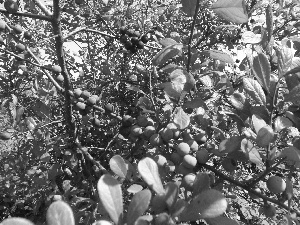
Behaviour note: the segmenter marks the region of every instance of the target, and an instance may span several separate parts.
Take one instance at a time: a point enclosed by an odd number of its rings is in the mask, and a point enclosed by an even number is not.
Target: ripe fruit
[[[154,157],[154,161],[158,164],[157,165],[162,167],[166,165],[167,164],[167,160],[165,156],[161,155],[157,155]]]
[[[222,163],[222,165],[225,170],[226,171],[228,172],[232,172],[236,170],[237,166],[237,162],[233,159],[229,158],[225,158],[224,160],[223,158],[221,165]]]
[[[167,208],[167,203],[166,205],[165,196],[166,198],[165,194],[158,194],[154,196],[151,201],[151,207],[154,213],[157,214],[164,212]]]
[[[150,40],[149,39],[145,33],[144,35],[142,35],[141,40],[144,44],[148,44],[146,43]]]
[[[263,213],[264,213],[266,217],[271,218],[275,216],[276,214],[276,210],[275,206],[269,204],[265,204],[263,207]]]
[[[73,92],[75,97],[78,98],[81,96],[82,90],[78,88],[73,91],[75,92]]]
[[[55,65],[52,67],[52,71],[55,73],[61,73],[62,70],[60,66],[59,65]]]
[[[0,20],[0,31],[4,31],[6,28],[6,22],[2,20]]]
[[[128,136],[129,136],[131,131],[131,127],[128,127],[122,126],[119,128],[119,132],[124,138],[128,138]]]
[[[190,191],[192,191],[193,187],[193,184],[195,180],[196,176],[194,173],[188,173],[190,174],[185,175],[182,180],[181,185],[183,187],[187,190]]]
[[[147,126],[144,130],[143,135],[146,140],[148,140],[154,133],[155,135],[155,131],[156,132],[154,127],[152,126]]]
[[[24,45],[20,43],[19,42],[16,46],[16,50],[21,53],[22,52],[26,49],[25,45]]]
[[[155,124],[154,122],[151,118],[147,118],[148,124],[147,122],[147,126],[154,126]]]
[[[273,176],[269,177],[269,178],[266,183],[267,185],[268,190],[273,193],[279,193],[283,192],[286,188],[286,183],[281,177],[277,176]]]
[[[80,111],[85,110],[86,106],[85,103],[81,102],[77,102],[76,105],[75,104],[77,110],[82,110]]]
[[[191,169],[195,168],[195,167],[197,164],[197,159],[193,156],[188,154],[183,157],[182,165],[186,167],[187,168]]]
[[[205,131],[202,132],[194,136],[194,140],[200,145],[206,143],[207,139]]]
[[[95,127],[99,128],[101,125],[101,121],[99,119],[95,118],[93,118],[92,123]]]
[[[61,74],[57,76],[56,79],[58,82],[63,82],[64,80],[63,74],[62,76]]]
[[[16,25],[12,27],[13,30],[16,34],[20,34],[24,31],[23,30],[21,26],[17,24],[18,25]]]
[[[24,34],[24,38],[28,40],[31,40],[32,36],[31,32],[27,31],[25,31]]]
[[[166,167],[165,167],[167,172],[174,172],[176,168],[174,163],[172,161],[168,160],[167,161]]]
[[[109,103],[105,105],[104,108],[106,113],[113,113],[114,111],[114,106],[111,104]]]
[[[173,152],[170,157],[172,162],[176,165],[179,165],[181,163],[183,159],[178,153],[174,152]]]
[[[132,125],[131,132],[130,134],[134,137],[138,137],[143,133],[143,129],[139,126],[138,125],[134,125],[133,127]]]
[[[170,225],[172,224],[170,220],[171,220],[170,216],[166,213],[165,212],[160,214],[159,214],[155,216],[154,221],[154,225]]]
[[[95,97],[92,96],[88,98],[87,101],[87,105],[92,106],[96,104],[97,100]]]
[[[17,12],[19,8],[18,1],[14,0],[6,0],[4,3],[4,8],[10,13],[15,13]]]
[[[139,41],[138,37],[132,37],[131,40],[132,44],[137,45]]]
[[[192,139],[193,139],[192,135],[191,135],[189,130],[186,130],[181,133],[181,134],[183,141],[183,142],[187,142]]]
[[[129,115],[125,115],[124,117],[123,115],[122,122],[123,126],[128,127],[132,125],[133,123],[133,118]]]
[[[189,140],[188,140],[187,144],[189,145],[191,150],[195,152],[198,151],[199,146],[197,142],[193,139]]]
[[[202,149],[196,152],[196,157],[197,161],[201,164],[206,164],[206,163],[209,159],[209,154],[207,150],[206,149]]]
[[[143,115],[139,115],[137,118],[137,124],[142,127],[146,127],[148,123],[147,117]]]
[[[176,148],[178,154],[183,157],[184,156],[190,153],[190,147],[187,143],[183,142],[181,142]]]
[[[163,141],[160,135],[156,133],[154,134],[150,137],[149,141],[152,146],[159,146],[163,144]]]
[[[80,96],[81,97],[85,100],[86,100],[91,96],[90,92],[89,92],[85,90],[84,92],[83,90]]]
[[[160,134],[162,138],[165,142],[169,142],[172,138],[173,140],[173,131],[171,129],[165,128],[161,131],[160,130]]]
[[[3,140],[9,140],[11,138],[11,134],[7,132],[1,132],[0,135],[0,139]]]
[[[79,103],[80,102],[84,102],[85,100],[81,97],[77,99]]]
[[[144,43],[141,41],[139,41],[136,46],[137,46],[138,49],[144,49]]]

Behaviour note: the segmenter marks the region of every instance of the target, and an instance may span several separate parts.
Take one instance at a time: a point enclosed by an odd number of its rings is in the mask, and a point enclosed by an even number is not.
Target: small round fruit
[[[138,125],[134,125],[133,127],[132,125],[131,131],[131,135],[134,137],[138,137],[143,133],[143,129],[139,126]]]
[[[81,96],[82,90],[79,88],[78,88],[73,91],[75,92],[73,92],[75,97],[78,98]]]
[[[11,134],[7,132],[1,132],[0,135],[0,139],[3,140],[9,140],[11,138]]]
[[[123,126],[128,127],[132,125],[133,123],[133,118],[129,115],[124,115],[122,119],[122,122]]]
[[[172,138],[173,140],[173,130],[166,128],[164,128],[160,133],[160,134],[162,138],[165,142],[169,142]]]
[[[138,49],[144,49],[144,43],[141,41],[139,41],[136,46],[137,46]]]
[[[64,80],[63,74],[62,76],[61,74],[57,76],[56,79],[58,82],[63,82]]]
[[[23,32],[23,28],[19,25],[18,24],[12,27],[13,31],[17,34],[21,34]]]
[[[132,37],[131,40],[132,44],[136,45],[140,42],[139,41],[138,37]]]
[[[275,216],[276,214],[276,210],[275,206],[269,204],[265,204],[263,207],[263,213],[264,213],[266,217],[271,218]]]
[[[202,132],[194,136],[194,140],[200,145],[206,143],[207,139],[205,132],[205,131]]]
[[[139,115],[137,118],[137,119],[136,123],[140,126],[142,127],[146,127],[148,123],[147,117],[143,115]]]
[[[177,152],[173,152],[170,157],[172,162],[176,165],[179,165],[183,160],[183,159]]]
[[[80,102],[85,102],[85,99],[84,99],[81,97],[77,99],[79,103]]]
[[[101,126],[101,121],[99,119],[95,118],[93,118],[92,123],[96,128],[102,127]]]
[[[192,139],[193,139],[192,135],[191,135],[189,130],[186,130],[181,133],[181,134],[183,141],[183,142],[187,142]]]
[[[165,156],[158,154],[160,155],[156,155],[154,158],[155,163],[156,162],[158,166],[162,167],[166,165],[167,164],[167,160]]]
[[[167,161],[166,167],[165,167],[167,172],[175,172],[176,167],[175,166],[175,165],[172,161],[168,160]]]
[[[174,123],[170,123],[165,127],[172,130],[173,132],[173,137],[175,140],[179,139],[180,135],[180,130],[179,130],[177,125]]]
[[[155,146],[159,146],[163,144],[163,141],[160,135],[156,133],[152,135],[149,140],[150,144],[155,147]]]
[[[119,133],[125,138],[128,138],[131,132],[131,127],[129,126],[130,127],[125,126],[121,126],[119,129]]]
[[[209,159],[209,154],[207,150],[206,149],[202,149],[196,152],[196,157],[197,161],[201,164],[206,164],[206,163]]]
[[[229,158],[226,158],[222,160],[222,163],[221,163],[225,171],[230,172],[232,172],[236,170],[237,166],[237,162],[233,159]]]
[[[167,214],[169,213],[163,212],[165,213],[161,213],[155,216],[154,221],[154,225],[171,225],[172,223],[170,221],[171,219],[169,215]]]
[[[144,35],[142,35],[141,40],[144,44],[148,44],[146,43],[150,40],[149,39],[145,33]]]
[[[86,106],[85,103],[81,102],[77,102],[76,105],[76,109],[78,110],[82,110],[80,111],[85,110]]]
[[[146,140],[150,140],[149,139],[153,134],[155,134],[156,130],[155,131],[155,127],[151,126],[147,126],[144,130],[143,135]]]
[[[24,52],[26,48],[25,45],[21,44],[23,43],[18,43],[16,46],[16,50],[21,53],[22,52]]]
[[[25,31],[24,34],[24,38],[28,40],[31,40],[32,39],[32,35],[31,32],[27,31]]]
[[[151,118],[147,118],[148,124],[147,122],[147,126],[154,126],[155,124],[154,122]]]
[[[286,182],[281,177],[277,176],[273,176],[269,177],[269,178],[266,183],[267,185],[268,190],[273,193],[279,193],[283,192],[286,188]]]
[[[199,147],[198,143],[193,139],[189,140],[188,139],[187,143],[190,147],[191,150],[195,152],[198,151]]]
[[[183,142],[181,142],[181,143],[177,145],[176,149],[178,154],[183,157],[184,156],[190,153],[190,147],[187,143]]]
[[[193,173],[188,173],[190,174],[185,175],[182,180],[181,185],[183,187],[187,190],[190,191],[192,191],[194,182],[196,177],[197,176]]]
[[[91,96],[90,92],[85,90],[84,92],[83,90],[80,96],[82,98],[85,100],[86,100]]]
[[[52,67],[52,71],[55,73],[61,73],[62,71],[61,67],[59,65],[55,65]]]
[[[6,22],[2,20],[0,20],[0,31],[4,31],[6,28]]]
[[[105,105],[104,108],[106,113],[113,113],[114,111],[114,106],[111,104],[109,103]]]
[[[163,212],[167,210],[167,207],[166,198],[165,194],[157,194],[152,198],[151,203],[151,207],[154,213],[154,214],[158,214]]]
[[[92,106],[96,104],[97,100],[95,97],[92,96],[88,98],[87,101],[87,105]]]
[[[18,12],[19,7],[18,2],[17,0],[5,0],[4,4],[4,8],[10,13],[14,13]]]
[[[193,156],[188,154],[183,157],[182,165],[186,167],[187,168],[191,169],[195,168],[197,164],[197,159]]]

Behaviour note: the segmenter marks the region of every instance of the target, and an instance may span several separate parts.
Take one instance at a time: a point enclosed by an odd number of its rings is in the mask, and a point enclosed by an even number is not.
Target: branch
[[[0,9],[0,12],[4,14],[10,14],[14,15],[19,16],[30,18],[42,20],[49,21],[49,22],[51,21],[51,17],[49,16],[40,15],[28,13],[18,12],[14,13],[10,13],[4,9]]]
[[[52,15],[52,14],[40,0],[33,0],[34,3],[43,11],[45,15],[51,17]]]

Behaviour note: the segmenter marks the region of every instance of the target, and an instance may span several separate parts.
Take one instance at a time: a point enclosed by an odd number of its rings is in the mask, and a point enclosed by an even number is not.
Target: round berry
[[[27,31],[25,31],[24,34],[24,38],[28,40],[31,40],[32,39],[32,35],[31,32]]]
[[[128,127],[132,125],[133,123],[133,118],[129,115],[125,115],[124,117],[123,115],[122,122],[123,126]]]
[[[182,165],[186,167],[187,168],[191,169],[195,168],[197,164],[197,159],[193,156],[188,154],[184,156],[183,159]]]
[[[105,105],[104,108],[106,113],[113,113],[114,111],[114,106],[111,104],[109,103]]]
[[[143,115],[139,115],[137,118],[137,124],[142,127],[146,127],[148,123],[147,117]]]
[[[86,107],[85,103],[81,102],[77,102],[76,105],[76,109],[82,111],[83,109],[84,111]]]
[[[266,183],[267,185],[268,190],[273,193],[279,193],[283,192],[286,188],[286,183],[281,177],[277,176],[273,176],[269,177],[269,178]]]
[[[155,135],[156,130],[155,127],[151,126],[147,126],[144,130],[143,135],[146,140],[148,140],[154,133]]]
[[[52,71],[55,73],[61,73],[62,71],[61,67],[59,65],[55,65],[52,67]]]
[[[196,157],[197,161],[201,164],[206,164],[206,163],[209,159],[209,154],[207,150],[206,149],[202,149],[196,152]]]
[[[144,35],[142,35],[141,40],[144,44],[148,44],[146,43],[150,40],[149,39],[146,34]]]
[[[134,125],[133,127],[132,125],[131,131],[131,135],[134,137],[138,137],[143,133],[143,129],[139,126],[138,125]]]
[[[154,160],[157,164],[158,166],[162,167],[166,165],[167,164],[167,160],[165,156],[161,155],[156,155],[154,158]]]
[[[152,135],[149,140],[150,144],[155,147],[155,146],[159,146],[163,144],[163,141],[160,135],[156,133]]]
[[[136,46],[137,46],[138,49],[144,49],[144,43],[141,41],[139,41]]]
[[[96,104],[97,100],[94,96],[92,96],[88,98],[87,101],[87,105],[92,106]]]
[[[172,130],[168,128],[164,128],[161,132],[160,130],[160,134],[162,138],[165,142],[169,142],[172,138],[173,140],[174,133],[173,135],[173,130]]]
[[[63,74],[62,76],[61,74],[57,76],[56,79],[58,82],[63,82],[64,80]]]
[[[181,142],[181,143],[177,145],[176,150],[177,148],[177,153],[181,156],[183,157],[184,156],[190,153],[190,147],[187,143],[183,142]]]
[[[81,96],[82,90],[78,88],[73,91],[75,92],[73,92],[75,97],[78,98]]]
[[[17,24],[18,25],[16,25],[12,27],[13,30],[16,34],[20,34],[24,31],[23,30],[21,26]]]
[[[190,173],[186,175],[185,175],[182,180],[181,185],[181,186],[185,188],[186,190],[191,191],[193,190],[193,186],[196,176],[194,173]]]
[[[84,92],[83,90],[80,96],[81,97],[85,100],[86,100],[91,96],[90,92],[85,90]]]
[[[170,157],[172,162],[176,165],[179,165],[183,160],[183,159],[177,152],[173,152]]]

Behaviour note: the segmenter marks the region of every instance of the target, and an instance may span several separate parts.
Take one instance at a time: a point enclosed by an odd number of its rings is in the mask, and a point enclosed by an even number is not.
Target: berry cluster
[[[145,44],[149,41],[148,40],[147,34],[142,35],[141,36],[139,32],[132,29],[128,29],[125,27],[121,27],[120,29],[120,33],[121,35],[119,39],[122,44],[124,45],[125,49],[129,51],[134,54],[135,53],[139,50],[137,49],[143,49]]]

